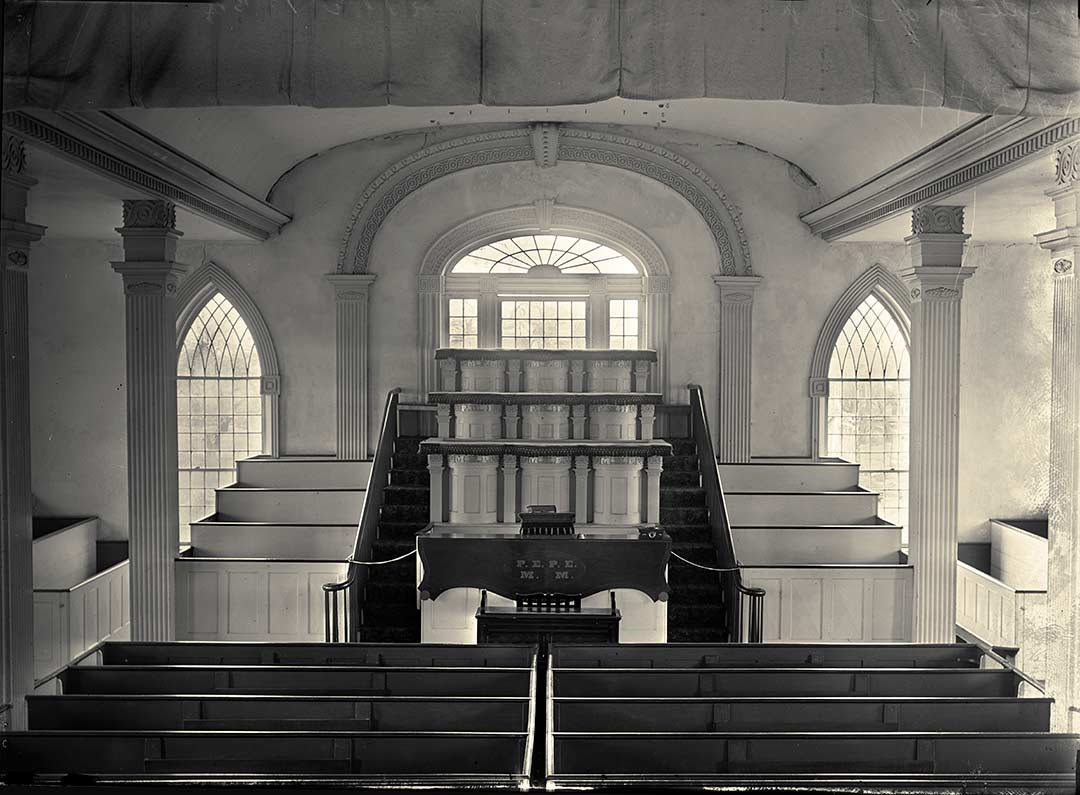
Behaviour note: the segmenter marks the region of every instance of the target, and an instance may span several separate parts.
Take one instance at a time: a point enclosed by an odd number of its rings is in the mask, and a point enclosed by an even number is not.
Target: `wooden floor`
[[[429,646],[406,644],[108,643],[93,664],[69,668],[61,677],[62,694],[29,697],[29,732],[4,734],[0,762],[7,784],[42,785],[78,781],[81,788],[137,781],[291,784],[311,789],[350,786],[466,788],[504,791],[587,787],[600,790],[753,789],[761,792],[832,791],[896,792],[1075,793],[1080,736],[1049,734],[1050,700],[1032,691],[1014,671],[987,667],[977,647],[966,645],[752,645],[558,646],[537,666],[532,646]]]

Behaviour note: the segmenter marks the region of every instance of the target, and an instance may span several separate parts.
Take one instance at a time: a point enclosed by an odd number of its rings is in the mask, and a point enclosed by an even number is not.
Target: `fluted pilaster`
[[[901,274],[910,289],[912,307],[910,474],[910,558],[914,566],[914,604],[913,641],[943,644],[955,640],[959,426],[960,392],[960,331],[962,284],[975,270],[961,265],[966,238],[962,231],[963,215],[961,207],[930,206],[915,209],[913,217],[913,235],[906,239],[914,266]]]
[[[1053,286],[1053,319],[1047,600],[1046,673],[1047,695],[1054,699],[1051,717],[1052,731],[1080,732],[1080,287],[1075,270],[1080,262],[1080,144],[1071,144],[1057,151],[1057,185],[1047,192],[1055,206],[1056,228],[1035,237],[1051,255]]]
[[[716,276],[712,279],[720,290],[719,381],[719,398],[717,451],[719,460],[727,462],[748,462],[751,454],[751,372],[752,350],[752,309],[754,292],[761,282],[761,276]]]
[[[3,137],[2,216],[0,223],[0,349],[0,455],[0,505],[0,703],[13,705],[11,714],[0,718],[0,727],[7,721],[12,729],[26,729],[25,696],[33,690],[32,498],[31,491],[30,397],[28,337],[28,273],[31,244],[41,238],[46,228],[25,222],[27,194],[36,181],[25,174],[26,154],[21,141],[5,133]]]
[[[124,226],[117,229],[123,238],[125,259],[111,264],[122,277],[125,296],[127,401],[128,524],[131,577],[131,631],[133,640],[171,641],[175,634],[175,592],[174,561],[179,545],[176,407],[176,284],[187,268],[174,260],[176,245],[181,234],[175,230],[175,209],[169,201],[141,200],[124,201]]]
[[[336,309],[336,423],[337,457],[344,460],[357,460],[368,456],[368,395],[369,299],[370,289],[376,278],[374,274],[333,274],[326,277],[334,288]]]

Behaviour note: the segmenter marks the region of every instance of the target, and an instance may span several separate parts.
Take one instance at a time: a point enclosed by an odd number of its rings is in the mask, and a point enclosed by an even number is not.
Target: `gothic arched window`
[[[215,510],[215,489],[235,482],[237,460],[263,452],[263,414],[260,390],[261,364],[254,340],[244,319],[230,301],[219,292],[215,292],[192,321],[179,352],[177,367],[177,411],[180,525],[182,537],[187,537],[189,523],[201,520]]]
[[[855,308],[839,332],[829,361],[826,436],[826,454],[860,464],[860,485],[881,495],[878,512],[883,518],[906,527],[908,508],[908,467],[910,369],[908,345],[902,328],[884,302],[872,293]]]

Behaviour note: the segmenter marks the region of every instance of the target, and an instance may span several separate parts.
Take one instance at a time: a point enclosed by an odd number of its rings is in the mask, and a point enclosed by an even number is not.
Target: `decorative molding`
[[[63,112],[30,110],[5,113],[2,119],[5,131],[17,133],[50,149],[60,156],[120,184],[174,203],[183,208],[256,240],[264,240],[277,234],[291,217],[218,175],[206,167],[118,116],[107,111]],[[8,158],[5,135],[5,165]]]
[[[28,266],[29,258],[27,253],[18,249],[9,251],[7,259],[9,267],[17,269],[26,269]]]
[[[2,171],[6,174],[23,174],[27,164],[27,158],[24,140],[4,131],[2,145]]]
[[[171,201],[154,199],[123,200],[123,229],[134,229],[176,230],[176,217],[175,206]]]
[[[435,351],[435,360],[479,361],[532,360],[555,360],[561,362],[566,361],[568,351],[560,349],[486,349],[440,348]],[[573,358],[584,361],[607,360],[644,361],[653,362],[657,361],[657,351],[649,349],[577,349],[569,352]]]
[[[912,212],[912,234],[916,235],[925,234],[964,234],[964,207],[953,205],[927,205],[914,208]]]
[[[1066,185],[1080,180],[1080,142],[1073,142],[1061,147],[1056,151],[1056,167],[1055,182],[1059,185]]]
[[[442,286],[442,281],[441,276],[434,276],[420,275],[418,278],[418,288],[421,293],[437,293],[441,292]]]
[[[521,457],[572,456],[582,455],[624,457],[658,456],[671,455],[671,444],[661,441],[646,442],[642,441],[617,443],[585,440],[556,442],[498,440],[484,441],[430,439],[420,443],[420,454],[476,455],[485,456],[516,455]]]
[[[552,224],[555,199],[553,197],[537,199],[533,203],[536,215],[536,224],[539,231],[546,232],[550,230]]]
[[[124,282],[124,293],[130,295],[164,295],[166,292],[164,281],[160,282],[151,282],[142,281],[138,282]]]
[[[549,168],[554,166],[558,163],[559,141],[559,131],[560,125],[556,123],[533,123],[530,132],[534,161],[539,168]]]
[[[281,394],[281,384],[280,377],[276,376],[272,377],[262,376],[260,380],[260,393],[264,395],[270,395],[277,396]]]
[[[1056,274],[1066,274],[1071,272],[1073,268],[1073,264],[1070,260],[1062,258],[1057,260],[1053,263],[1053,269]]]
[[[824,377],[811,377],[809,393],[810,397],[828,397],[830,393],[829,384],[829,379]]]
[[[922,300],[947,300],[958,299],[960,296],[960,290],[955,288],[939,286],[930,288],[924,291],[922,295]]]
[[[1063,142],[1080,134],[1080,117],[1071,117],[1048,124],[1040,117],[984,116],[947,135],[914,156],[898,162],[881,174],[851,189],[834,199],[799,216],[813,233],[831,241],[868,227],[920,205],[958,193],[1046,153]]]
[[[346,227],[338,260],[338,272],[366,273],[375,236],[392,209],[410,194],[439,178],[478,166],[533,160],[530,128],[513,128],[461,137],[427,147],[406,157],[389,167],[365,188],[354,207]],[[718,269],[725,274],[751,273],[750,249],[741,223],[739,211],[710,176],[690,161],[662,147],[632,138],[562,125],[559,130],[559,160],[611,166],[640,174],[667,186],[685,198],[701,215],[711,232],[718,251]],[[536,227],[534,217],[523,224]]]

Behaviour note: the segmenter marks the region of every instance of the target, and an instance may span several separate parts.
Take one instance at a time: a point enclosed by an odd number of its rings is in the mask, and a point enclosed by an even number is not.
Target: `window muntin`
[[[501,305],[500,347],[514,349],[583,349],[587,347],[586,309],[587,301],[583,299],[541,298],[524,298],[502,299]]]
[[[177,362],[177,408],[179,507],[181,531],[187,533],[187,525],[214,512],[215,489],[235,481],[236,459],[262,453],[262,401],[260,391],[261,366],[253,338],[242,316],[221,293],[215,293],[197,315],[186,335]]]
[[[474,298],[450,298],[448,306],[448,343],[450,347],[471,348],[479,348],[479,331],[478,300]]]
[[[879,512],[883,518],[906,527],[908,510],[910,379],[909,351],[903,332],[888,308],[874,295],[870,295],[853,312],[839,333],[829,364],[829,397],[827,403],[827,455],[860,463],[860,486],[880,493]]]
[[[640,320],[639,316],[640,304],[639,300],[635,298],[608,299],[608,346],[612,349],[639,349]]]
[[[540,265],[551,266],[566,274],[639,274],[639,270],[628,258],[606,245],[575,236],[538,234],[518,236],[490,243],[475,249],[458,261],[450,272],[454,274],[523,274]]]

